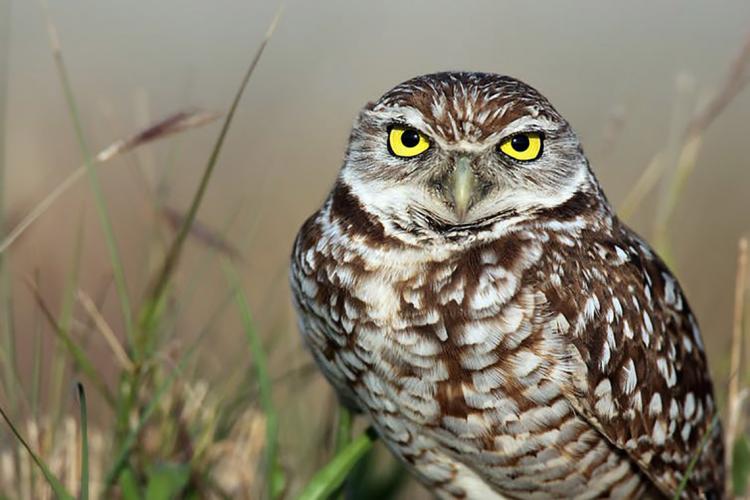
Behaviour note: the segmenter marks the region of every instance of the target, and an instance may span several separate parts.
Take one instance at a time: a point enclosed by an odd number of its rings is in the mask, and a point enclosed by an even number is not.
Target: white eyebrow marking
[[[526,115],[527,116],[522,116],[506,125],[501,131],[492,135],[495,136],[504,137],[522,131],[533,129],[545,131],[555,131],[558,127],[557,123],[542,116],[535,117]]]

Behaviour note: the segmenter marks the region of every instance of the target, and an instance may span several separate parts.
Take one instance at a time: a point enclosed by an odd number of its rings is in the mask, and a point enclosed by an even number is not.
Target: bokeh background
[[[233,124],[198,219],[223,233],[243,256],[238,265],[270,357],[272,374],[281,376],[310,362],[295,331],[286,282],[287,256],[298,226],[321,204],[340,166],[351,123],[359,108],[399,82],[420,73],[456,69],[504,73],[521,78],[543,92],[577,130],[600,181],[615,207],[622,202],[653,156],[721,84],[750,32],[750,4],[747,0],[631,2],[412,1],[350,2],[351,1],[290,1],[254,75]],[[178,0],[114,2],[67,0],[50,3],[91,149],[95,151],[155,120],[189,106],[226,111],[244,71],[277,8],[276,1]],[[750,230],[750,162],[747,157],[750,91],[739,95],[706,132],[696,168],[677,207],[669,229],[676,272],[701,323],[718,386],[723,387],[727,379],[737,238]],[[37,2],[15,1],[0,28],[9,42],[8,89],[5,193],[10,222],[22,215],[82,162],[51,56],[44,19]],[[146,258],[152,246],[155,215],[151,195],[158,188],[173,209],[187,209],[219,128],[215,124],[146,147],[102,167],[100,175],[133,296],[137,299],[149,283]],[[31,331],[39,314],[23,280],[38,273],[44,295],[57,311],[79,228],[84,228],[82,288],[96,296],[109,280],[111,269],[86,181],[65,195],[10,251],[16,331]],[[280,382],[276,397],[282,415],[283,461],[302,480],[315,468],[309,456],[317,456],[335,401],[316,371],[302,370]],[[199,270],[206,270],[195,298],[179,317],[178,332],[188,338],[201,328],[227,286],[220,269],[199,242],[190,243],[176,279],[184,283]],[[228,313],[212,325],[211,341],[202,347],[200,370],[207,381],[229,376],[248,362],[237,314]],[[650,236],[659,192],[658,186],[629,221],[640,233]],[[103,305],[107,321],[122,336],[122,321],[113,292]],[[112,365],[109,348],[97,338],[88,347],[105,370]],[[31,346],[20,337],[19,356],[21,372],[28,372]]]

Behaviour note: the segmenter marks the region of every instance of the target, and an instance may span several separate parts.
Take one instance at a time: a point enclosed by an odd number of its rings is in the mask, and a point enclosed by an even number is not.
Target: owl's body
[[[514,79],[485,74],[451,73],[419,77],[394,89],[364,111],[353,132],[345,166],[324,206],[305,223],[296,241],[292,259],[292,285],[302,333],[323,372],[345,403],[366,413],[390,449],[407,464],[428,488],[444,498],[625,497],[672,495],[695,455],[698,459],[684,494],[691,497],[721,496],[724,487],[720,425],[712,425],[716,410],[698,326],[675,279],[649,247],[615,217],[591,172],[569,126],[537,92]],[[506,158],[493,144],[520,131],[530,137],[516,143],[522,148],[542,136],[537,157]],[[400,152],[419,145],[412,139],[389,145],[385,139],[393,128],[412,127],[430,143],[416,161]]]

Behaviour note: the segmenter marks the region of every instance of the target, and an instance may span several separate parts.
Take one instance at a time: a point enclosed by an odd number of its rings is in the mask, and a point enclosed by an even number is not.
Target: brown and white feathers
[[[694,499],[723,496],[722,437],[698,325],[675,278],[644,241],[617,219],[594,176],[573,129],[540,93],[514,78],[485,73],[439,73],[408,80],[363,109],[354,126],[342,170],[322,208],[305,222],[296,240],[292,256],[291,282],[302,335],[321,369],[345,403],[364,412],[392,451],[434,492],[444,498],[621,497],[674,495],[694,456],[697,461],[683,495]]]

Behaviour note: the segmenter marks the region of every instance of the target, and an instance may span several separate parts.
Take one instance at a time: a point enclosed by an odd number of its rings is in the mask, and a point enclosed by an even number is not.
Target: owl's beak
[[[451,192],[453,200],[454,208],[455,213],[459,222],[463,222],[469,208],[475,185],[475,175],[472,168],[472,162],[470,157],[462,156],[457,158],[451,180],[452,184],[452,188]]]

